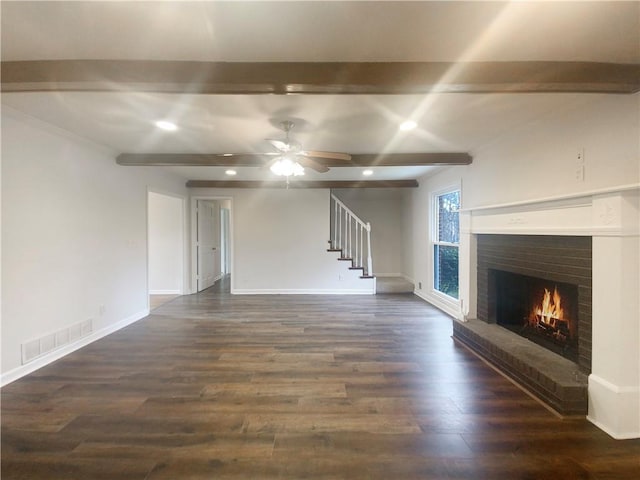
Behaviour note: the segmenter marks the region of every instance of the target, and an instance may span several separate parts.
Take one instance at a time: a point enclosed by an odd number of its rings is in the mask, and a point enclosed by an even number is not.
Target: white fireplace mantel
[[[460,273],[460,293],[462,309],[458,320],[476,317],[477,294],[476,285],[476,236],[480,234],[592,236],[592,264],[593,286],[592,372],[589,378],[589,420],[615,438],[640,438],[640,288],[640,183],[613,188],[558,197],[466,209],[461,210]]]
[[[626,218],[631,212],[618,202],[622,199],[629,199],[633,204],[633,198],[637,198],[640,192],[640,184],[631,184],[608,189],[604,189],[551,198],[547,197],[533,200],[461,209],[461,233],[484,234],[555,235],[578,235],[587,236],[600,235],[631,236],[638,235],[637,218]]]

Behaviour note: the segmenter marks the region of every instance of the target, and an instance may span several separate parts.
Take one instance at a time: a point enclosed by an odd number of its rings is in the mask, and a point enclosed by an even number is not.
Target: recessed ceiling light
[[[408,131],[413,129],[416,128],[417,124],[415,121],[409,120],[400,124],[399,129],[403,131]]]
[[[361,173],[365,176],[371,176],[373,174],[373,170],[368,169],[366,170],[365,170]]]
[[[225,171],[225,174],[230,176],[234,176],[238,173],[234,170],[230,169]]]
[[[233,156],[233,154],[231,153],[225,153],[221,155],[225,157]]]
[[[174,131],[178,129],[177,125],[171,122],[163,120],[160,120],[155,122],[156,127],[168,131]]]

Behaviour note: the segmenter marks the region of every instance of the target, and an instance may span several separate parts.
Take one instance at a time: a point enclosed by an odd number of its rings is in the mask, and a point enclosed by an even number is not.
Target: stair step
[[[343,261],[353,261],[353,259],[349,257],[341,257],[336,260]]]
[[[363,275],[358,278],[365,279],[372,279],[376,277],[369,275]]]
[[[337,249],[331,248],[326,250],[329,252],[342,252],[342,250],[341,249]]]
[[[382,276],[378,276],[376,282],[376,293],[413,293],[414,289],[414,285],[403,277],[389,276],[388,277]]]

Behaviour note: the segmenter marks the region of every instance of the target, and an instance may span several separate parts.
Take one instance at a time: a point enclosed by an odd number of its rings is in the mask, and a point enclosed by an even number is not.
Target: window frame
[[[452,185],[432,193],[432,206],[431,211],[433,215],[431,225],[430,245],[431,267],[431,290],[433,294],[448,302],[458,303],[460,299],[460,215],[458,215],[458,243],[442,241],[439,238],[440,217],[439,200],[442,196],[457,192],[459,199],[458,214],[462,206],[462,190],[460,185]],[[452,247],[457,249],[458,255],[458,298],[454,297],[436,288],[437,281],[436,276],[438,269],[438,258],[436,254],[436,246]]]

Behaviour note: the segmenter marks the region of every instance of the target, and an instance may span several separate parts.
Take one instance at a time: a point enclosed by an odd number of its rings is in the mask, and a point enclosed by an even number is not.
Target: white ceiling
[[[640,63],[640,3],[636,2],[226,2],[1,2],[1,60],[86,59],[129,59],[270,62],[289,61],[515,61],[540,60]],[[223,95],[123,93],[58,92],[50,93],[3,93],[2,104],[108,147],[116,153],[209,153],[273,151],[265,138],[283,138],[276,124],[282,119],[292,119],[297,123],[292,135],[307,149],[359,153],[402,152],[476,152],[517,128],[523,128],[594,98],[593,94],[542,93],[533,94],[324,95]],[[429,167],[377,167],[373,177],[379,179],[415,178],[428,171]],[[225,169],[212,167],[167,167],[188,179],[223,179]],[[309,173],[308,179],[361,179],[361,168],[334,168],[326,174]],[[262,179],[271,176],[267,170],[245,166],[234,179]],[[180,127],[177,132],[161,132],[152,123],[161,118],[174,120]],[[418,128],[410,132],[398,132],[397,125],[408,117],[417,121]]]

